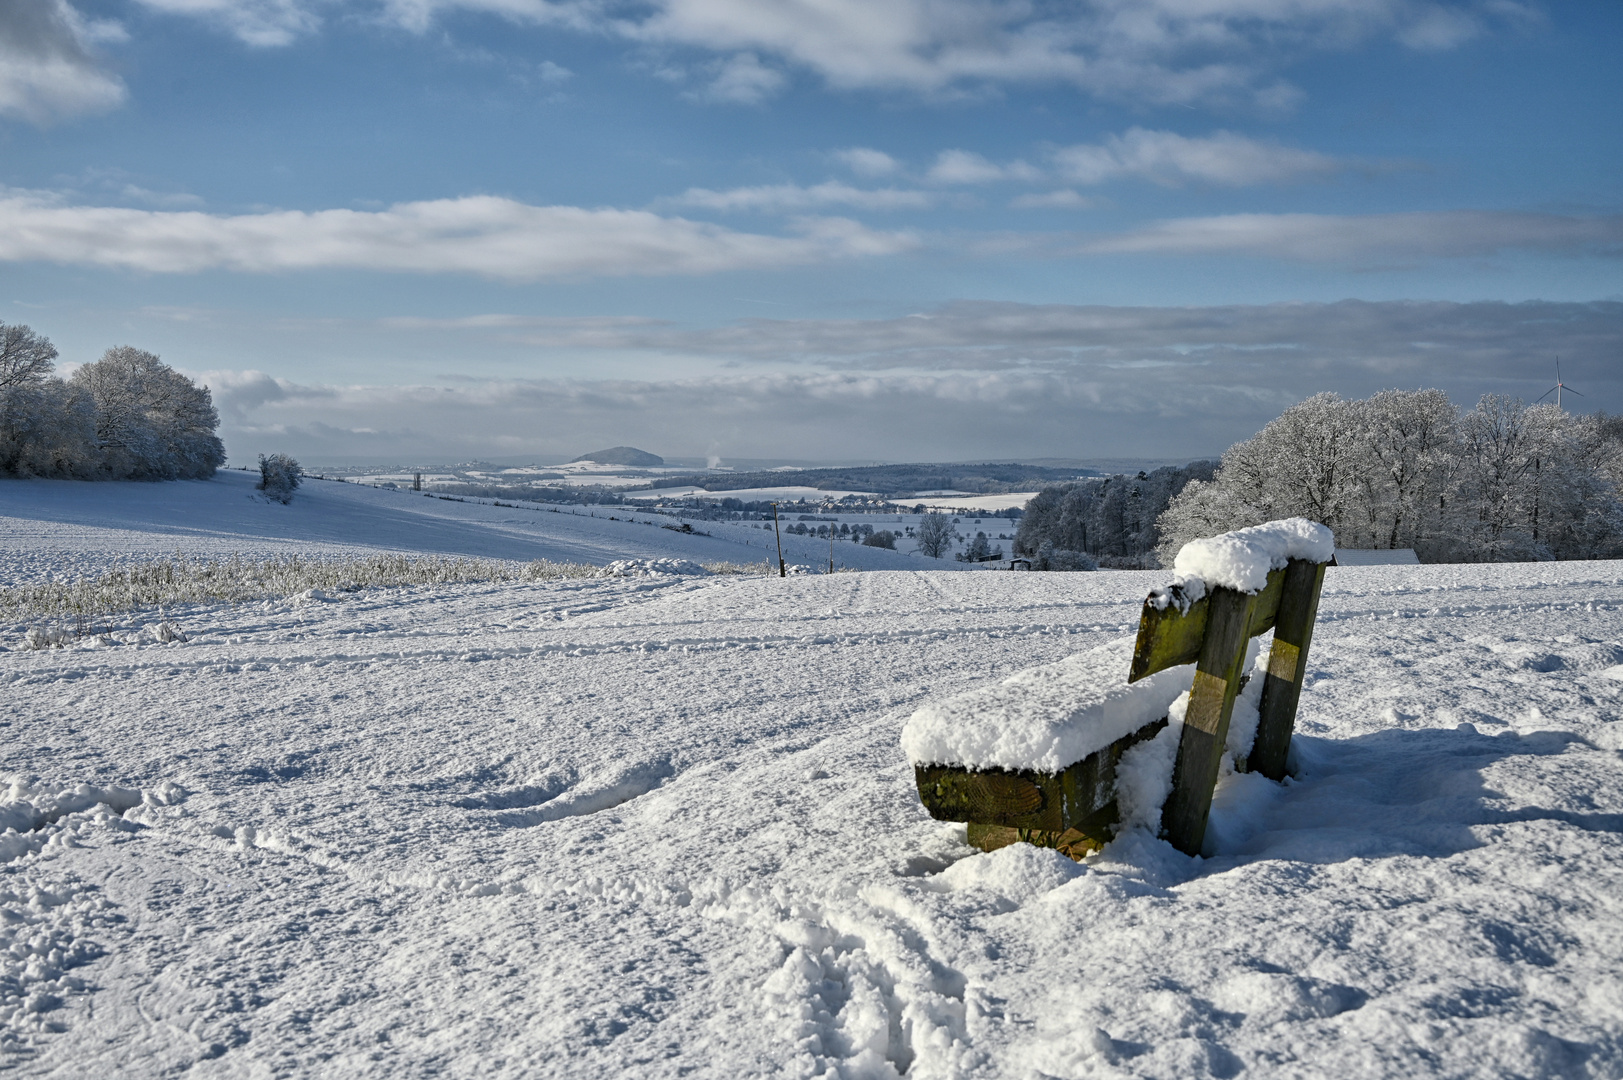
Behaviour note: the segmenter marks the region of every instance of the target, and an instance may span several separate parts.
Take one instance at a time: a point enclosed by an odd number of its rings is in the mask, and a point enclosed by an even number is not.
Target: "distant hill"
[[[835,468],[814,468],[789,471],[713,472],[662,476],[652,481],[652,488],[697,486],[712,491],[781,486],[787,484],[810,486],[823,490],[873,491],[888,497],[907,497],[918,491],[951,490],[979,493],[999,493],[1037,490],[1045,486],[1097,475],[1091,469],[1058,469],[1010,463],[990,464],[914,464]]]
[[[591,453],[572,459],[571,463],[582,462],[640,467],[658,467],[664,465],[664,458],[630,446],[618,446],[609,449]]]

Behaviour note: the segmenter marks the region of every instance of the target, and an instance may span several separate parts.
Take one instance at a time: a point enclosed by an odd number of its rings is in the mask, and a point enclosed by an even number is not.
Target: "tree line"
[[[1167,564],[1186,540],[1298,514],[1332,527],[1341,548],[1413,548],[1425,562],[1476,562],[1623,557],[1623,416],[1572,415],[1553,404],[1531,405],[1500,395],[1485,395],[1470,411],[1457,408],[1442,390],[1385,391],[1363,400],[1344,400],[1334,393],[1320,394],[1286,410],[1254,437],[1230,447],[1212,479],[1188,483],[1158,520],[1160,558]]]
[[[1096,565],[1124,568],[1154,568],[1160,539],[1159,520],[1175,498],[1191,483],[1211,480],[1217,469],[1216,461],[1197,461],[1188,464],[1059,485],[1046,488],[1028,502],[1013,541],[1015,554],[1033,559],[1033,569],[1094,569]]]
[[[57,349],[27,326],[0,323],[0,475],[95,480],[155,480],[210,477],[225,460],[224,446],[216,434],[219,420],[209,391],[163,363],[157,355],[127,345],[110,348],[98,361],[78,367],[67,380],[54,376]]]

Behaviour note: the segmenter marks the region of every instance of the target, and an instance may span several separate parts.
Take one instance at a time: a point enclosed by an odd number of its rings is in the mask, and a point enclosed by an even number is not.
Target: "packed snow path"
[[[0,652],[0,716],[18,831],[0,836],[0,1063],[26,1076],[613,1076],[1619,1076],[1623,1063],[1623,564],[1338,568],[1327,579],[1297,731],[1300,779],[1280,788],[1252,775],[1225,778],[1212,816],[1210,858],[1194,861],[1137,832],[1080,866],[1024,845],[979,855],[921,809],[897,735],[919,703],[1130,633],[1153,574],[875,574],[801,578],[655,578],[414,589],[184,614],[187,643]]]

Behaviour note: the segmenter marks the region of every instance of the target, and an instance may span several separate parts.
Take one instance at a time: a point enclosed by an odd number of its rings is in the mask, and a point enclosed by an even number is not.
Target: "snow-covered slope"
[[[0,582],[49,574],[94,572],[111,558],[167,556],[179,552],[208,556],[236,553],[258,557],[275,554],[336,555],[384,550],[522,560],[543,559],[601,564],[620,559],[684,558],[695,561],[777,562],[772,532],[739,524],[696,523],[708,536],[683,534],[660,527],[676,520],[632,508],[559,508],[557,512],[446,500],[417,493],[308,479],[288,506],[266,500],[255,492],[256,475],[226,469],[211,480],[164,483],[95,483],[0,479]],[[834,544],[835,565],[868,570],[919,567],[921,559],[845,541]],[[782,540],[786,561],[816,568],[828,565],[829,542],[786,534]],[[932,569],[959,569],[961,564],[930,559]]]
[[[1618,1077],[1623,1068],[1623,565],[1332,568],[1327,580],[1297,741],[1300,778],[1280,788],[1254,776],[1225,777],[1212,815],[1212,856],[1194,861],[1137,832],[1080,866],[1024,845],[980,855],[920,808],[897,735],[918,705],[1095,645],[1130,629],[1154,575],[882,573],[825,577],[601,580],[359,593],[337,601],[180,613],[188,643],[0,653],[0,723],[14,785],[7,813],[33,830],[0,835],[0,1060],[24,1076],[695,1076]]]

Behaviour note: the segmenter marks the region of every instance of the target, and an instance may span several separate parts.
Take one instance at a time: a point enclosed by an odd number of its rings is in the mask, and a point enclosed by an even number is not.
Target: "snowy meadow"
[[[0,715],[11,785],[0,801],[0,992],[0,1064],[22,1075],[517,1076],[1617,1076],[1623,1068],[1623,563],[1332,568],[1327,577],[1297,729],[1295,778],[1282,786],[1235,773],[1222,778],[1202,859],[1132,830],[1082,864],[1022,844],[984,855],[922,810],[898,736],[916,708],[1132,633],[1156,572],[1033,574],[897,571],[781,578],[687,574],[438,583],[183,606],[169,613],[186,640],[84,637],[65,648],[27,650],[15,626],[0,644]],[[376,541],[422,531],[379,531],[389,505],[432,509],[442,554],[510,558],[588,541],[499,523],[511,512],[334,487]],[[6,529],[111,569],[116,555],[57,498],[55,516],[10,517]],[[249,530],[197,509],[189,553],[218,552]],[[668,545],[699,540],[614,521]],[[148,536],[133,505],[117,529]]]

